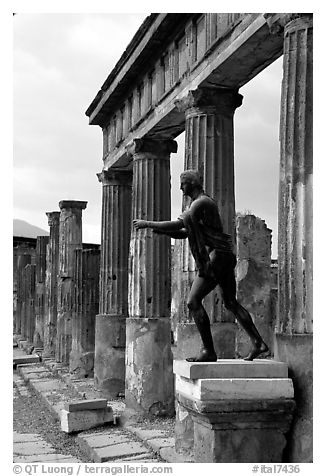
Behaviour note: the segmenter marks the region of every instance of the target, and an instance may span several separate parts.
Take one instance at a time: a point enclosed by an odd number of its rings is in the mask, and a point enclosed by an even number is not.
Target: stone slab
[[[81,400],[70,402],[66,402],[64,405],[64,409],[69,412],[75,412],[83,410],[102,409],[107,407],[107,399],[91,399],[87,400]]]
[[[99,463],[108,461],[113,460],[118,457],[140,455],[138,454],[146,455],[148,454],[148,450],[145,446],[138,442],[129,441],[128,443],[122,443],[101,448],[93,449],[93,456],[94,462]]]
[[[43,441],[38,441],[36,442],[29,442],[15,443],[14,446],[14,454],[19,455],[35,455],[55,453],[55,449],[47,443]]]
[[[104,409],[92,410],[86,410],[75,412],[69,412],[63,409],[61,411],[61,430],[68,433],[86,430],[108,423],[113,422],[113,412],[111,408],[112,407],[108,407]]]
[[[288,378],[288,367],[286,363],[267,359],[259,359],[252,361],[247,361],[239,359],[220,359],[216,362],[208,362],[204,363],[188,362],[185,360],[175,360],[173,364],[173,370],[175,374],[190,379],[201,379],[224,378]]]
[[[236,400],[247,399],[245,400],[258,399],[280,399],[278,398],[290,399],[294,397],[294,392],[292,380],[287,378],[275,379],[252,378],[214,379],[204,379],[190,380],[176,375],[176,391],[188,397],[202,401],[209,400],[222,400],[229,399]]]
[[[152,430],[142,429],[131,426],[126,426],[126,429],[136,435],[136,436],[144,441],[147,441],[156,438],[163,438],[166,436],[166,432],[162,430]]]
[[[47,454],[43,455],[21,456],[14,456],[14,463],[48,463],[46,462],[53,463],[81,463],[82,461],[78,459],[68,455],[58,454]]]
[[[16,366],[17,364],[21,364],[36,363],[40,362],[40,357],[37,355],[27,355],[25,356],[14,357],[13,360],[13,365]]]
[[[131,440],[129,435],[117,433],[119,434],[113,433],[115,434],[101,434],[83,435],[78,437],[79,441],[83,447],[99,448],[108,446],[121,443],[126,443]]]
[[[13,440],[14,444],[17,443],[29,442],[33,442],[42,441],[42,439],[40,435],[36,434],[25,434],[13,432]]]
[[[166,438],[155,438],[147,441],[147,444],[157,453],[159,453],[160,449],[164,447],[174,447],[175,443],[175,438],[173,437],[170,437]]]
[[[68,387],[64,384],[64,383],[57,379],[43,379],[45,380],[37,379],[30,379],[29,381],[30,383],[35,389],[36,390],[41,393],[48,393],[60,391]]]

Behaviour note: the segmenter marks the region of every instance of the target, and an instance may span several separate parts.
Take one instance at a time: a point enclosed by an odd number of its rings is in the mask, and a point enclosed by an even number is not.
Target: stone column
[[[279,298],[278,315],[275,340],[276,342],[275,357],[288,363],[293,376],[297,407],[294,422],[289,439],[287,453],[288,461],[305,462],[312,461],[312,288],[312,185],[313,163],[313,135],[312,131],[313,115],[313,80],[312,76],[313,60],[313,35],[312,14],[286,14],[279,16],[275,14],[267,17],[272,33],[284,34],[283,78],[281,100],[280,142],[279,229],[279,248],[278,252],[279,276]]]
[[[217,202],[225,232],[230,234],[235,242],[235,207],[234,184],[234,125],[233,120],[235,109],[242,104],[242,96],[236,91],[223,88],[211,89],[199,89],[192,91],[182,100],[176,102],[177,109],[185,111],[186,118],[185,157],[184,169],[197,169],[202,174],[204,190]],[[205,300],[204,304],[212,323],[212,331],[218,358],[234,358],[235,340],[234,316],[221,307],[221,297],[218,287]],[[189,356],[189,348],[193,354],[199,353],[200,341],[199,335],[189,315],[187,309],[182,317],[177,333],[177,358],[181,359]],[[183,241],[182,260],[183,278],[181,286],[181,300],[186,302],[195,273],[195,264],[190,252],[188,241]],[[185,201],[183,206],[187,207],[189,203]]]
[[[33,339],[33,343],[35,347],[43,347],[44,333],[45,305],[46,293],[45,283],[46,279],[46,256],[47,246],[49,242],[49,236],[37,236],[36,255],[36,286],[35,313],[35,327]]]
[[[149,228],[137,231],[132,230],[130,248],[129,279],[129,315],[126,332],[126,408],[134,409],[143,414],[166,415],[172,414],[174,410],[170,315],[171,295],[170,267],[171,261],[170,239],[166,236],[153,233]],[[170,140],[135,140],[131,152],[133,156],[133,187],[132,218],[158,221],[170,219],[170,153],[177,150],[177,142]]]
[[[24,269],[23,277],[25,282],[25,290],[24,294],[25,306],[25,319],[23,333],[29,343],[32,344],[35,327],[35,272],[36,264],[28,264]]]
[[[75,260],[74,285],[72,323],[72,346],[69,363],[70,372],[74,373],[80,377],[92,377],[94,373],[95,324],[95,317],[98,312],[99,300],[99,267],[100,250],[94,249],[75,249]]]
[[[125,346],[126,318],[128,314],[128,261],[131,220],[132,171],[111,169],[98,174],[98,179],[103,184],[102,201],[102,223],[101,240],[99,313],[96,317],[95,336],[95,348],[94,377],[95,387],[101,390],[109,397],[114,397],[120,394],[124,394],[125,388]]]
[[[23,290],[24,286],[24,282],[23,273],[24,269],[27,264],[31,264],[32,257],[32,250],[26,247],[22,247],[17,250],[16,263],[16,268],[14,265],[14,270],[16,269],[17,294],[17,303],[15,321],[15,333],[19,335],[23,335],[22,330],[22,324],[24,308],[24,292]]]
[[[55,211],[46,213],[50,230],[49,243],[47,248],[46,265],[46,304],[44,330],[44,348],[43,355],[47,357],[54,357],[56,344],[57,324],[57,289],[58,275],[59,253],[59,232],[60,212]]]
[[[65,200],[60,202],[59,206],[61,210],[60,216],[59,235],[59,258],[58,281],[57,325],[57,333],[55,357],[57,361],[68,365],[72,342],[72,294],[74,290],[74,270],[76,265],[75,250],[82,247],[82,210],[86,208],[87,202],[83,201],[73,201]]]

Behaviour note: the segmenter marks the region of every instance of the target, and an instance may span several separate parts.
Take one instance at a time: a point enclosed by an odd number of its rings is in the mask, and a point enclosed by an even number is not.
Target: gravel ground
[[[89,458],[80,450],[76,440],[76,435],[70,435],[60,430],[60,422],[56,420],[42,400],[41,397],[36,394],[31,387],[27,386],[30,396],[25,396],[19,395],[19,397],[14,399],[13,408],[13,429],[19,433],[34,433],[39,435],[56,449],[58,453],[75,456],[83,462],[89,462]],[[19,388],[17,392],[19,393]]]

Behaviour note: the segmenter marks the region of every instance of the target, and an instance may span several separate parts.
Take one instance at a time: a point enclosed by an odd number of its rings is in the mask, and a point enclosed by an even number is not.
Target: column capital
[[[60,212],[58,211],[54,211],[52,212],[46,212],[46,214],[48,218],[48,224],[51,228],[51,226],[59,225],[60,217]]]
[[[162,139],[136,138],[131,143],[127,145],[127,152],[132,155],[140,153],[147,153],[154,154],[159,156],[166,155],[170,155],[170,153],[176,153],[177,151],[178,145],[176,141],[172,139]]]
[[[312,22],[313,14],[311,13],[266,13],[263,15],[266,21],[269,28],[271,34],[276,34],[274,35],[282,34],[290,27],[293,21],[295,22],[297,29],[300,24],[303,26],[301,27],[312,26]]]
[[[198,108],[208,113],[216,113],[216,111],[223,113],[233,113],[236,108],[242,105],[243,96],[236,90],[225,88],[197,88],[199,89],[189,91],[187,96],[174,102],[179,111],[188,111],[193,108]]]
[[[112,185],[121,185],[132,186],[132,170],[122,169],[114,169],[112,168],[107,170],[102,170],[102,172],[96,174],[99,182],[103,184],[103,186]]]
[[[59,202],[59,208],[62,209],[60,210],[69,208],[74,209],[82,209],[82,210],[86,208],[88,202],[86,201],[68,200],[63,200]]]

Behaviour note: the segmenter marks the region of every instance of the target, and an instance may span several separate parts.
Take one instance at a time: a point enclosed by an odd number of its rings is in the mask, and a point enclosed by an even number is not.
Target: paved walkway
[[[120,424],[119,418],[124,408],[123,402],[108,402],[113,410],[116,424],[109,424],[98,429],[79,432],[76,442],[89,458],[89,462],[134,462],[143,463],[186,462],[176,454],[174,450],[174,438],[169,437],[169,431],[162,429],[145,429],[138,426],[128,425],[124,426]],[[64,402],[70,402],[77,399],[99,397],[90,383],[85,384],[85,379],[73,382],[68,378],[63,368],[60,376],[58,372],[60,366],[52,361],[48,360],[44,362],[25,364],[18,364],[17,369],[19,375],[14,377],[15,383],[14,398],[18,398],[16,393],[29,392],[28,386],[38,393],[59,421]],[[78,462],[77,458],[67,455],[57,454],[54,448],[38,435],[32,434],[24,435],[14,432],[14,462]]]

